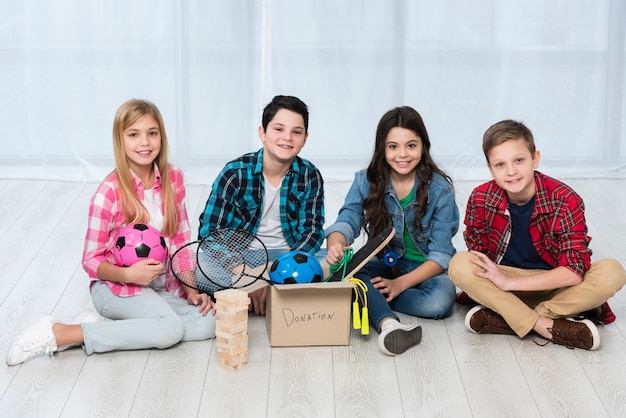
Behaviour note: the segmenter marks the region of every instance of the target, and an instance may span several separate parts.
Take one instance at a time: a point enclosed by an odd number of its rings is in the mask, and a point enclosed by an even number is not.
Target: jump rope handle
[[[369,317],[367,305],[367,286],[360,280],[356,278],[345,279],[355,285],[354,289],[355,297],[352,308],[353,318],[353,329],[360,329],[362,335],[369,335]],[[359,301],[360,296],[363,301],[363,307],[361,311]],[[358,292],[360,288],[361,293]]]

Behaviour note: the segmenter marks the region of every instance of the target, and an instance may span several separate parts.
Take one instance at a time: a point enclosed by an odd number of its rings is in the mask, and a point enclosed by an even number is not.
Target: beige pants
[[[517,334],[521,338],[532,330],[539,316],[551,318],[573,317],[579,313],[600,306],[624,286],[626,279],[624,268],[616,259],[603,259],[593,263],[580,284],[573,286],[547,291],[503,291],[487,279],[477,277],[472,272],[479,268],[468,260],[474,256],[466,251],[457,253],[450,262],[448,273],[451,280],[474,300],[500,314]],[[505,266],[498,266],[504,273],[512,277],[522,277],[534,274],[540,270],[529,270]]]

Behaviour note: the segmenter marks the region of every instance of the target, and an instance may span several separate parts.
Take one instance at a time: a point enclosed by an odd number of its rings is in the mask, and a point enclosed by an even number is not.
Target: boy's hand
[[[191,305],[198,306],[201,313],[205,316],[211,311],[214,316],[216,313],[216,307],[212,300],[207,294],[194,292],[190,292],[187,296],[188,303]]]
[[[266,315],[266,302],[267,286],[252,292],[248,294],[250,300],[250,311],[254,310],[255,314],[260,315]]]
[[[496,286],[502,290],[507,291],[508,278],[498,267],[496,263],[495,263],[484,254],[474,250],[470,251],[476,258],[470,258],[469,261],[482,269],[472,271],[477,277],[489,280]]]

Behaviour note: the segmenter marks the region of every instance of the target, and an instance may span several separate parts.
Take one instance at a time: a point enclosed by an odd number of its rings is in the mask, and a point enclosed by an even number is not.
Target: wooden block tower
[[[248,343],[248,308],[250,301],[246,292],[235,289],[226,289],[215,293],[217,309],[216,318],[216,340],[217,346],[218,366],[227,370],[234,370],[242,368],[247,363]]]

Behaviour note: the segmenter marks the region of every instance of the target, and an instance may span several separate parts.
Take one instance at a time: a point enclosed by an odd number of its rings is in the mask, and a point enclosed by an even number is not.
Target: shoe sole
[[[398,328],[390,332],[384,337],[382,349],[386,354],[393,355],[398,355],[417,345],[421,342],[422,332],[422,327],[418,325],[413,328],[407,329]]]
[[[477,334],[478,332],[471,328],[470,323],[471,317],[477,312],[483,309],[485,309],[485,307],[481,305],[477,305],[469,310],[466,315],[464,321],[466,328],[470,330],[472,332]]]

